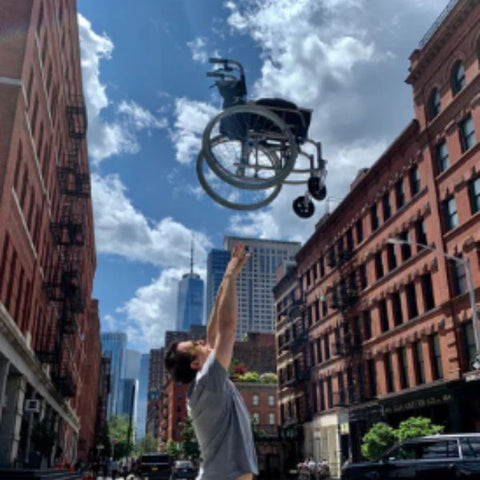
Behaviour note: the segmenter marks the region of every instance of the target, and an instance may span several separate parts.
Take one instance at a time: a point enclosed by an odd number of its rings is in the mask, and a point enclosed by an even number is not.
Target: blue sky
[[[408,73],[409,55],[448,2],[444,0],[230,0],[78,0],[79,22],[84,90],[89,116],[88,144],[91,168],[97,259],[94,296],[99,299],[102,331],[120,330],[128,332],[129,346],[144,352],[162,345],[165,330],[174,328],[177,282],[189,268],[191,234],[195,237],[195,263],[197,272],[205,277],[206,256],[210,248],[221,246],[225,234],[305,241],[312,234],[316,220],[325,212],[326,202],[331,209],[346,193],[359,168],[370,167],[413,117],[411,88],[403,82]],[[281,97],[314,110],[309,137],[322,142],[324,155],[328,162],[328,201],[316,205],[316,214],[309,220],[300,220],[291,210],[291,201],[302,192],[296,187],[284,188],[272,205],[253,212],[241,213],[218,206],[202,190],[195,175],[195,162],[200,146],[200,136],[208,120],[220,109],[220,98],[205,75],[210,55],[236,59],[244,64],[250,98]]]

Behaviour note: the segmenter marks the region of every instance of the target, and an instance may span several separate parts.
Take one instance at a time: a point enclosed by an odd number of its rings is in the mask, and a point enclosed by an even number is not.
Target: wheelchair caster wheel
[[[313,203],[310,199],[305,196],[299,196],[294,200],[292,205],[293,209],[297,216],[304,218],[309,218],[314,214],[315,208]]]
[[[326,190],[326,186],[322,183],[320,178],[315,176],[311,176],[308,180],[308,190],[312,197],[320,201],[325,199],[327,191]]]

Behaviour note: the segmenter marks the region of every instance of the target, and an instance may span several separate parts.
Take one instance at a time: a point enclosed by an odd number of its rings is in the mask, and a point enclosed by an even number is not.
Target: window
[[[254,406],[258,406],[259,404],[259,396],[257,395],[253,395],[252,398],[252,403]]]
[[[269,425],[275,425],[276,423],[275,417],[275,413],[269,413],[268,416]]]
[[[432,376],[434,380],[443,378],[443,371],[441,355],[440,347],[439,334],[434,334],[429,336],[429,345],[431,361],[432,372]]]
[[[461,144],[462,152],[466,151],[476,144],[476,137],[474,124],[471,115],[470,115],[460,122],[459,127],[459,131]]]
[[[418,316],[418,310],[415,290],[415,286],[413,282],[407,284],[405,288],[407,297],[407,299],[408,319],[412,319]]]
[[[420,190],[420,178],[418,166],[414,166],[410,171],[410,181],[411,193],[412,197],[416,195]]]
[[[448,150],[447,144],[445,140],[443,140],[435,146],[435,156],[438,173],[440,173],[447,169],[450,165],[449,155]]]
[[[451,80],[451,84],[452,94],[455,95],[459,92],[465,87],[466,83],[465,71],[463,63],[460,59],[455,64],[452,70]]]
[[[385,299],[381,299],[379,302],[378,306],[379,310],[380,324],[381,332],[383,333],[387,331],[389,329],[388,318],[387,304]]]
[[[320,407],[320,411],[326,410],[325,409],[325,402],[324,385],[324,381],[322,380],[320,380],[318,385],[319,387],[319,391]]]
[[[393,244],[387,244],[387,257],[389,272],[397,267],[397,263],[395,251],[395,245]]]
[[[375,255],[374,259],[375,263],[376,278],[377,280],[383,277],[384,275],[384,271],[382,259],[382,252],[378,251]]]
[[[339,373],[338,378],[338,386],[339,400],[339,404],[341,405],[345,405],[346,396],[345,395],[345,387],[344,382],[343,373]]]
[[[423,356],[422,345],[421,341],[416,341],[413,345],[413,351],[414,369],[416,384],[419,385],[425,383],[424,363]]]
[[[376,376],[375,359],[372,358],[367,360],[368,383],[370,397],[375,397],[377,394]]]
[[[359,268],[360,284],[361,289],[363,290],[367,287],[368,283],[367,278],[367,271],[366,266],[365,264],[361,264]]]
[[[465,437],[460,439],[460,443],[464,459],[476,458],[480,458],[480,438],[476,437]]]
[[[448,231],[458,226],[458,214],[455,199],[453,196],[442,202],[442,206],[445,225],[446,230]]]
[[[426,245],[428,244],[426,233],[425,219],[420,219],[415,222],[415,232],[416,240],[417,244],[421,244]],[[421,246],[417,248],[421,249]]]
[[[360,244],[363,240],[363,228],[362,219],[358,219],[356,223],[356,230],[357,240],[357,244]]]
[[[455,458],[459,456],[458,446],[456,440],[436,440],[434,441],[417,444],[418,454],[418,459],[426,460],[451,458]]]
[[[320,272],[320,276],[323,277],[325,276],[325,265],[324,258],[322,255],[319,260]]]
[[[351,228],[346,232],[347,248],[348,252],[352,252],[354,248],[354,244],[353,237],[352,229]]]
[[[402,310],[400,293],[398,291],[391,294],[392,302],[393,315],[394,325],[397,326],[403,323],[403,317]]]
[[[332,383],[332,379],[333,378],[329,377],[327,379],[327,398],[328,408],[332,408],[333,406],[333,394]]]
[[[392,365],[391,352],[384,354],[384,360],[385,370],[387,393],[393,392],[394,388],[393,380],[394,376]]]
[[[382,200],[383,215],[384,221],[388,220],[390,218],[391,214],[391,208],[389,194],[388,192],[383,195]]]
[[[330,357],[330,352],[329,335],[327,334],[325,334],[324,339],[324,345],[325,359],[329,359]]]
[[[405,242],[407,242],[400,245],[401,249],[401,253],[402,261],[404,261],[408,260],[411,256],[412,255],[410,241],[410,237],[408,232],[403,232],[403,233],[399,235],[399,238]]]
[[[270,406],[274,406],[275,404],[275,397],[273,395],[269,395],[268,398],[268,405]]]
[[[421,281],[422,289],[425,311],[429,311],[435,307],[435,302],[434,297],[432,280],[431,272],[421,275]]]
[[[405,195],[404,191],[403,180],[400,180],[396,182],[395,187],[395,191],[396,205],[397,209],[400,209],[405,203]]]
[[[480,175],[474,179],[470,181],[469,186],[470,199],[471,209],[472,214],[480,211]]]
[[[461,328],[462,332],[463,350],[465,358],[466,364],[466,370],[472,370],[472,363],[475,358],[476,349],[472,321],[462,323]]]
[[[397,349],[397,354],[399,373],[400,385],[401,389],[408,388],[409,386],[408,368],[408,364],[406,352],[406,347],[401,347]]]
[[[371,315],[370,310],[364,310],[362,313],[362,317],[363,327],[364,337],[366,340],[371,338],[372,334],[371,323]]]
[[[466,292],[468,288],[467,284],[466,269],[465,264],[459,258],[459,261],[451,260],[450,261],[452,276],[453,289],[453,293],[455,296]]]
[[[434,88],[431,92],[429,97],[428,106],[428,119],[431,120],[433,119],[440,113],[441,109],[441,101],[439,92],[437,88]]]
[[[373,233],[376,229],[377,229],[379,224],[377,210],[377,205],[375,204],[370,208],[371,224],[371,229]]]
[[[253,422],[255,425],[259,425],[260,421],[260,414],[256,412],[255,411],[252,415],[252,418]]]

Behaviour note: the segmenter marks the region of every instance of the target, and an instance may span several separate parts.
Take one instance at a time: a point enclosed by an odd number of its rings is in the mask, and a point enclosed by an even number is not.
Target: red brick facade
[[[281,423],[285,426],[299,424],[302,430],[304,455],[327,456],[336,473],[341,462],[349,456],[358,460],[361,437],[372,423],[382,419],[394,425],[410,415],[424,415],[445,426],[446,431],[480,431],[480,397],[471,365],[476,349],[472,324],[472,308],[465,262],[470,264],[477,305],[480,295],[480,106],[478,98],[480,82],[479,32],[480,20],[480,3],[459,0],[429,40],[412,54],[410,73],[407,80],[412,86],[416,117],[369,170],[360,172],[350,191],[337,209],[319,221],[313,234],[297,255],[297,269],[276,286],[278,362],[280,383]],[[393,244],[388,241],[395,238],[409,243]],[[457,258],[450,261],[444,254]]]
[[[83,456],[93,445],[98,374],[100,358],[97,309],[91,298],[92,284],[95,267],[95,253],[86,142],[86,112],[83,104],[76,5],[74,0],[6,0],[1,3],[0,30],[6,32],[0,53],[0,229],[0,383],[0,399],[8,402],[2,424],[0,464],[9,465],[16,459],[21,466],[29,457],[27,435],[19,435],[27,419],[22,419],[24,399],[39,400],[39,411],[34,413],[34,424],[44,418],[59,432],[56,447],[70,462],[76,459],[78,444]]]

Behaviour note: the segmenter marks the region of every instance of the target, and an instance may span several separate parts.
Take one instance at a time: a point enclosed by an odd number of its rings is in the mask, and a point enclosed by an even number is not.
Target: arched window
[[[451,86],[453,95],[455,95],[465,87],[466,83],[465,73],[465,69],[462,61],[458,60],[455,64],[452,70],[451,82]]]
[[[441,101],[439,92],[437,88],[434,88],[431,92],[429,97],[428,106],[428,116],[429,120],[431,120],[437,116],[440,112],[441,110]]]

